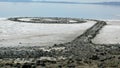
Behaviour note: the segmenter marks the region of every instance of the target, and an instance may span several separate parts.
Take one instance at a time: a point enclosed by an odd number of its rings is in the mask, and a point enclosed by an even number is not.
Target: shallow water
[[[21,2],[23,3],[4,2],[0,2],[0,17],[6,17],[21,16],[43,16],[47,17],[45,16],[50,17],[68,17],[83,18],[101,19],[120,19],[120,11],[119,13],[120,9],[119,6],[114,6],[104,5],[100,5],[84,4],[66,4],[50,3],[27,3]]]

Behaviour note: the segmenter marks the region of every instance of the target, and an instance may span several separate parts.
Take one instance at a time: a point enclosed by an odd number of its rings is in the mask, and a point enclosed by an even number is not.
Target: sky
[[[46,1],[66,1],[79,2],[110,2],[112,1],[117,2],[115,1],[119,2],[120,2],[120,0],[45,0]],[[40,0],[32,0],[35,1],[42,1]],[[41,0],[43,1],[45,1],[43,0]]]
[[[1,1],[60,1],[73,2],[109,2],[113,1],[116,2],[120,2],[120,0],[0,0]]]

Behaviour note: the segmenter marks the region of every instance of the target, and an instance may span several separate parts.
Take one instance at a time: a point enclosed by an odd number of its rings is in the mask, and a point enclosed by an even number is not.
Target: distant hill
[[[32,0],[0,0],[0,2],[30,2]]]
[[[33,2],[37,2],[48,3],[57,3],[70,4],[83,4],[79,2],[73,2],[61,1],[35,1]]]
[[[92,3],[90,4],[95,4],[106,5],[111,5],[120,6],[120,2],[102,2],[98,3]]]
[[[79,2],[74,2],[62,1],[51,1],[39,0],[0,0],[0,2],[36,2],[40,3],[38,2],[45,3],[57,3],[70,4],[83,4]]]
[[[81,2],[76,2],[72,1],[74,2],[64,1],[51,1],[39,0],[0,0],[0,2],[36,2],[40,3],[38,2],[45,3],[57,3],[70,4],[94,4],[105,5],[109,5],[120,6],[120,2],[103,2],[91,3],[87,3],[83,2],[85,3]]]

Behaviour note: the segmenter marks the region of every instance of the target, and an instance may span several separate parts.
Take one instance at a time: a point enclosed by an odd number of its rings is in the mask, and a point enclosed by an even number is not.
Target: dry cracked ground
[[[120,45],[118,44],[100,44],[94,43],[94,41],[93,39],[99,34],[100,30],[104,28],[107,24],[105,21],[96,20],[86,19],[67,18],[62,18],[54,17],[56,18],[46,17],[33,17],[35,18],[29,17],[18,17],[14,18],[10,18],[7,20],[15,21],[21,23],[25,23],[23,22],[30,23],[39,23],[46,24],[52,23],[56,24],[63,23],[61,24],[67,23],[65,24],[85,23],[88,21],[94,21],[95,23],[90,27],[81,33],[80,33],[79,37],[77,34],[75,39],[63,43],[57,44],[52,45],[54,46],[25,46],[7,47],[0,47],[0,68],[6,68],[4,67],[11,68],[120,68]],[[21,41],[19,44],[22,45]],[[79,31],[78,32],[79,34]]]

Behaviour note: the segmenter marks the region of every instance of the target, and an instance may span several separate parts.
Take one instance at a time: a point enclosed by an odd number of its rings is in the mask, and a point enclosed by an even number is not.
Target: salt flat
[[[97,44],[120,44],[120,20],[111,20],[107,21],[107,23],[109,25],[104,26],[102,29],[101,31],[100,29],[100,32],[92,41]]]
[[[4,47],[25,46],[51,46],[56,43],[63,43],[71,41],[75,38],[80,35],[87,29],[94,25],[97,22],[91,21],[89,21],[85,23],[71,24],[48,24],[32,23],[28,23],[16,22],[10,21],[6,19],[2,18],[4,19],[0,19],[0,47]]]

